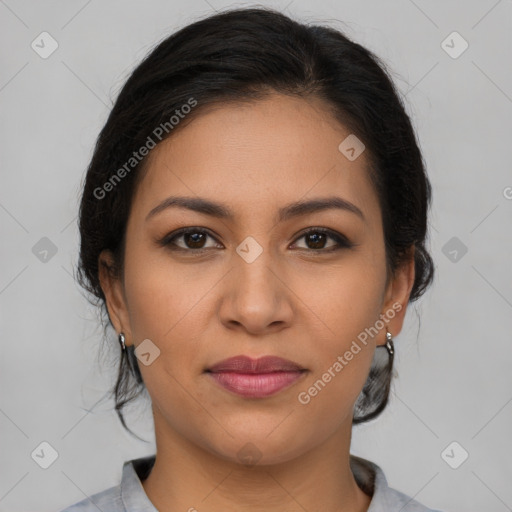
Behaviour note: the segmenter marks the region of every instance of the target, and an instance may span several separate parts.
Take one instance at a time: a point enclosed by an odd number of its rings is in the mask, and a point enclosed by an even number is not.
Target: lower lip
[[[296,371],[291,372],[277,372],[261,374],[246,374],[227,372],[209,373],[210,376],[220,385],[224,388],[241,396],[255,398],[260,398],[270,396],[288,387],[302,377],[304,372]]]

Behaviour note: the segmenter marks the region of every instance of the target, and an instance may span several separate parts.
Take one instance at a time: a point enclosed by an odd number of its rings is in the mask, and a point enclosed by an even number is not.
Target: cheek
[[[385,266],[380,260],[359,254],[348,257],[337,266],[319,270],[316,275],[311,273],[297,281],[295,291],[299,297],[304,297],[305,308],[312,310],[308,315],[311,324],[317,325],[317,331],[311,330],[311,337],[316,340],[309,356],[314,371],[307,384],[320,380],[316,389],[311,389],[313,396],[316,392],[324,398],[315,401],[315,407],[321,407],[331,400],[340,403],[355,400],[365,382],[371,363],[376,338],[369,337],[366,330],[375,325],[381,313],[381,300],[385,282]]]
[[[338,263],[327,268],[318,266],[316,270],[310,270],[301,274],[294,284],[294,291],[301,299],[306,307],[311,310],[308,316],[317,317],[319,326],[328,338],[340,340],[347,340],[371,325],[379,318],[386,278],[384,262],[370,255],[366,255],[361,252],[349,254]]]
[[[315,315],[310,315],[311,321],[318,324],[318,336],[311,335],[315,341],[308,356],[312,364],[312,372],[308,379],[297,391],[296,398],[300,413],[306,416],[318,418],[317,428],[319,424],[326,435],[352,414],[352,408],[367,378],[371,364],[376,340],[364,335],[366,329],[374,325],[379,318],[381,290],[386,278],[377,267],[369,268],[364,265],[347,265],[332,272],[328,279],[315,281],[321,286],[307,289],[315,290],[307,295],[307,305],[314,311]]]
[[[171,265],[170,258],[166,258],[161,249],[155,251],[141,244],[132,244],[131,250],[127,252],[125,264],[125,284],[126,296],[132,330],[136,343],[146,338],[154,339],[156,343],[163,343],[171,334],[185,317],[189,311],[205,292],[201,291],[203,287],[200,283],[191,281],[181,272]]]
[[[191,266],[187,271],[172,264],[171,260],[160,250],[156,256],[148,248],[134,247],[125,262],[125,284],[132,334],[136,345],[149,338],[160,350],[160,356],[150,365],[138,364],[148,388],[176,386],[180,386],[172,379],[172,375],[181,382],[189,381],[195,375],[201,373],[203,361],[197,357],[202,348],[201,341],[208,324],[209,313],[213,307],[209,299],[218,277],[207,270],[200,273]]]

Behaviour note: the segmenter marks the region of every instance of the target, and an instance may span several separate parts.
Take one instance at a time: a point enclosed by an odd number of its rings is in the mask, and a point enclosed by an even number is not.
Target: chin
[[[230,462],[238,464],[245,467],[256,466],[265,466],[285,463],[299,456],[307,451],[309,447],[302,445],[296,435],[284,432],[279,437],[275,432],[269,436],[269,432],[251,435],[246,431],[243,435],[236,436],[233,438],[226,434],[222,442],[209,444],[209,451],[218,457]],[[290,438],[295,440],[293,446],[289,442]],[[273,440],[271,436],[275,436]]]

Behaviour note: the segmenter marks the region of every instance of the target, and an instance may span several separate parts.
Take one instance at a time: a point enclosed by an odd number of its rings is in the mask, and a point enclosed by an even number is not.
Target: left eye
[[[346,237],[333,231],[322,228],[315,228],[304,233],[296,240],[305,239],[307,244],[313,245],[313,250],[320,249],[325,249],[320,252],[329,252],[344,248],[350,248],[353,244],[350,243]],[[328,238],[333,239],[336,243],[330,246],[326,250],[324,246]],[[311,247],[306,247],[306,249],[311,249]]]
[[[299,247],[299,249],[309,249],[315,252],[329,252],[345,248],[353,247],[353,244],[344,236],[333,231],[323,228],[315,228],[301,234],[296,240],[304,239],[309,247]],[[205,247],[205,242],[208,237],[215,239],[209,232],[198,228],[185,228],[163,238],[159,243],[164,246],[168,246],[172,250],[180,250],[188,252],[199,252],[213,247]],[[325,248],[326,239],[330,239],[335,241],[335,243]],[[175,242],[182,238],[184,245],[180,245]]]

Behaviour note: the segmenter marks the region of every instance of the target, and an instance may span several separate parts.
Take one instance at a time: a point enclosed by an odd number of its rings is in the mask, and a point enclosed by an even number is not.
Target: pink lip
[[[291,385],[301,377],[307,371],[296,363],[274,356],[266,356],[255,360],[245,356],[238,356],[221,361],[207,370],[208,374],[220,385],[230,391],[245,397],[259,398],[272,395]]]

